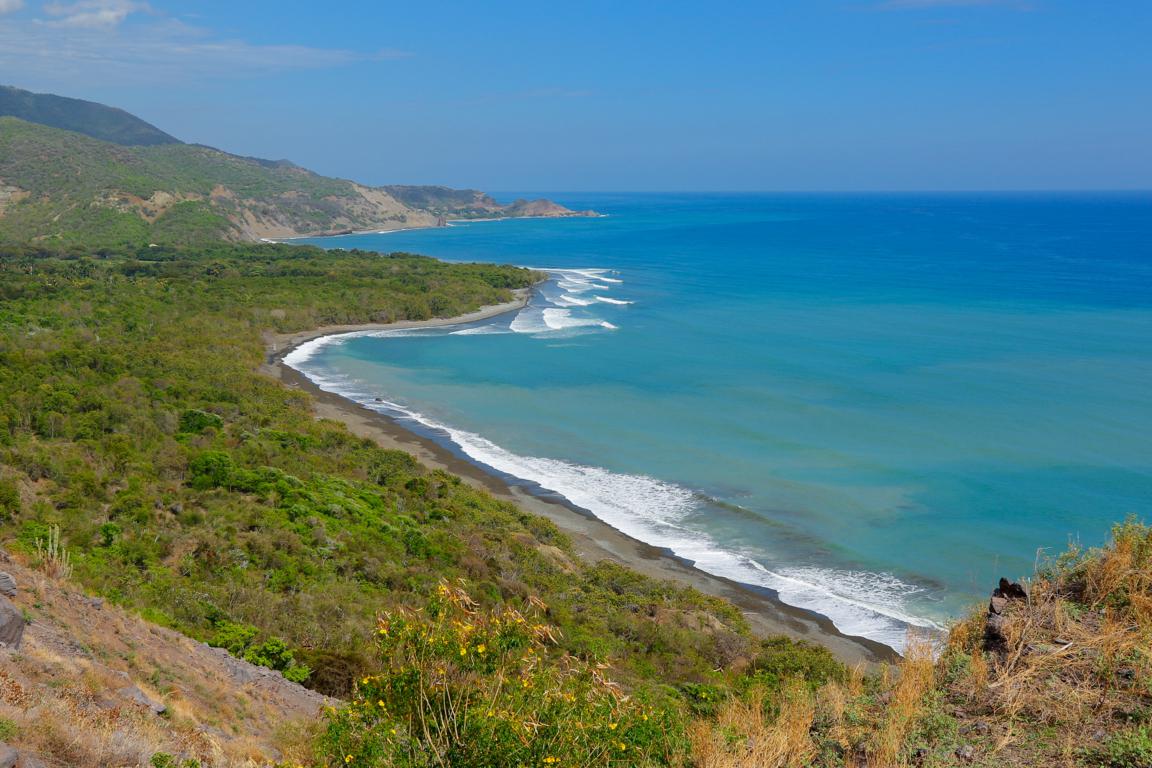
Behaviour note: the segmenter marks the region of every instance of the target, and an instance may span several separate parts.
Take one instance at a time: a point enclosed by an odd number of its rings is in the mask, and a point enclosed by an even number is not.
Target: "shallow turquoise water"
[[[1059,551],[1073,538],[1089,545],[1105,540],[1110,524],[1130,514],[1148,516],[1152,492],[1152,195],[826,195],[568,195],[562,202],[608,213],[608,218],[479,222],[432,230],[323,239],[323,246],[415,251],[453,260],[499,261],[557,270],[526,311],[472,327],[348,337],[303,348],[291,361],[320,383],[429,430],[474,460],[562,495],[636,537],[670,548],[711,571],[777,590],[786,601],[827,614],[844,630],[900,646],[908,624],[941,624],[986,592],[997,577],[1027,575],[1041,547]]]

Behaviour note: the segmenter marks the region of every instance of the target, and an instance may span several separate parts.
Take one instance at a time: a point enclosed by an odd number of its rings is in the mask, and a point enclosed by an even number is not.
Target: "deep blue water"
[[[527,310],[473,327],[349,337],[301,350],[294,363],[330,388],[431,427],[479,462],[545,486],[638,538],[673,549],[709,571],[777,589],[785,600],[830,615],[843,630],[900,646],[906,623],[942,623],[987,592],[997,577],[1030,574],[1040,547],[1059,552],[1072,538],[1085,544],[1103,543],[1114,520],[1149,515],[1152,503],[1152,195],[628,195],[556,195],[564,204],[607,212],[607,218],[478,222],[441,229],[323,239],[323,246],[414,251],[452,260],[497,261],[555,270]]]

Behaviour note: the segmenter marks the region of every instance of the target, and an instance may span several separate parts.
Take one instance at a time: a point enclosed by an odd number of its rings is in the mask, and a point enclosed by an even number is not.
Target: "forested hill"
[[[183,143],[124,112],[97,104],[0,88],[0,243],[37,243],[60,247],[75,245],[109,248],[219,240],[238,241],[440,225],[450,219],[581,215],[548,200],[516,201],[505,206],[480,191],[418,186],[370,187],[351,181],[321,176],[287,161],[272,161],[238,156],[209,147]]]
[[[0,86],[0,116],[16,117],[27,121],[76,132],[101,140],[128,146],[146,146],[181,143],[176,138],[124,110],[88,101],[49,94],[39,94],[9,86]]]

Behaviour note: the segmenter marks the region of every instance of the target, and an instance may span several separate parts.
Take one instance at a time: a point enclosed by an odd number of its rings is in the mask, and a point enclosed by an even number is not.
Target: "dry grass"
[[[1003,611],[1002,643],[994,649],[985,648],[986,613],[982,608],[954,626],[938,659],[927,642],[912,642],[902,662],[868,678],[854,669],[843,682],[829,682],[813,694],[796,682],[777,698],[766,700],[762,691],[728,702],[715,719],[696,723],[692,732],[693,759],[699,768],[834,766],[845,768],[898,768],[902,766],[1098,766],[1101,745],[1136,722],[1152,722],[1152,529],[1132,522],[1117,526],[1107,548],[1070,552],[1035,575],[1025,599],[1011,600]],[[774,704],[780,715],[770,716]]]
[[[770,697],[763,689],[753,690],[746,696],[729,700],[718,712],[715,722],[696,722],[691,730],[693,765],[697,768],[799,768],[810,764],[817,751],[810,734],[816,712],[814,696],[801,681],[792,681],[779,694]],[[773,702],[779,711],[773,717],[769,711]]]
[[[881,768],[903,764],[902,756],[907,738],[924,709],[926,695],[933,687],[935,671],[931,645],[925,640],[916,639],[910,644],[898,669],[898,674],[894,684],[884,686],[888,691],[886,713],[872,741],[870,764]]]
[[[94,707],[84,692],[72,686],[44,687],[36,685],[24,686],[4,671],[0,671],[0,716],[15,724],[18,736],[15,742],[21,749],[37,755],[50,764],[95,768],[146,765],[157,752],[194,757],[206,768],[221,768],[238,765],[221,752],[202,734],[187,726],[181,727],[139,709],[130,707]]]
[[[1112,545],[1099,550],[1072,553],[1035,578],[1027,600],[1012,601],[1005,612],[1004,647],[999,653],[980,654],[970,631],[963,635],[954,634],[951,651],[973,655],[965,692],[977,704],[1013,721],[1022,719],[1079,730],[1107,728],[1131,715],[1148,710],[1152,693],[1152,530],[1131,523],[1116,527]]]
[[[41,563],[34,558],[35,571],[16,562],[4,564],[22,586],[14,602],[33,617],[20,651],[0,650],[0,719],[10,720],[18,729],[12,745],[40,757],[50,768],[148,766],[156,752],[198,760],[205,768],[266,766],[283,754],[302,755],[301,737],[323,703],[323,698],[272,675],[235,676],[239,662],[169,630],[152,625],[116,607],[96,604],[39,570]],[[136,703],[124,691],[131,686],[168,707],[163,718]]]

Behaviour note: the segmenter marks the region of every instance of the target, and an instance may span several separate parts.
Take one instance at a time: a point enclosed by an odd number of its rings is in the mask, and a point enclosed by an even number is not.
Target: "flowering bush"
[[[605,667],[555,652],[556,629],[540,621],[541,605],[535,604],[530,616],[508,607],[498,612],[480,612],[463,589],[442,582],[425,610],[391,612],[380,619],[377,634],[380,654],[387,672],[360,680],[353,702],[330,713],[320,744],[322,762],[329,766],[363,765],[404,767],[449,766],[456,768],[599,766],[656,766],[672,764],[683,747],[683,725],[677,712],[655,708],[627,696],[605,676]]]

